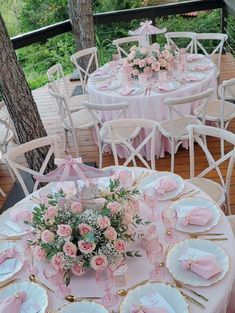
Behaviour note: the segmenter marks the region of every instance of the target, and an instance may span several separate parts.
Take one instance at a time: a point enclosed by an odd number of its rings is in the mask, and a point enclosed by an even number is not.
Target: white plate
[[[171,92],[176,90],[180,88],[181,84],[179,81],[173,80],[172,81],[168,81],[159,83],[156,84],[156,91],[160,93],[162,93]],[[165,90],[164,90],[158,87],[163,86],[167,89]]]
[[[0,274],[0,284],[6,281],[12,277],[21,270],[21,269],[23,265],[23,258],[24,258],[23,254],[22,254],[16,257],[15,256],[11,259],[16,259],[16,262],[14,271],[9,273],[4,274]],[[12,242],[3,241],[5,242],[0,242],[0,253],[6,250],[10,249],[15,248],[16,252],[17,250],[16,243]]]
[[[187,72],[189,73],[184,73],[178,76],[177,79],[179,81],[182,83],[192,83],[196,82],[201,81],[206,78],[206,75],[203,73],[197,72],[193,73]]]
[[[202,62],[198,63],[188,64],[187,68],[188,68],[189,71],[200,72],[206,72],[214,68],[214,65],[212,63],[206,62]],[[199,66],[205,66],[205,68],[204,69],[200,68],[197,67]]]
[[[9,216],[9,212],[5,211],[1,216],[0,214],[0,226],[1,224],[0,233],[0,238],[1,236],[5,237],[9,237],[9,238],[17,236],[22,236],[26,234],[27,234],[27,229],[22,227],[15,222],[10,219]],[[16,224],[15,227],[18,227],[14,229],[14,225],[13,228],[12,228],[5,224],[6,223],[10,222],[9,221],[13,223],[12,225]],[[20,229],[17,229],[18,228]]]
[[[83,300],[83,301],[78,302],[69,304],[60,310],[61,313],[108,313],[108,311],[101,305],[95,302]]]
[[[144,191],[145,189],[150,187],[154,185],[156,182],[156,180],[163,176],[169,176],[173,179],[174,179],[177,185],[177,188],[163,195],[159,195],[159,199],[160,201],[169,200],[175,197],[183,191],[185,184],[184,180],[178,175],[170,172],[156,172],[151,175],[144,177],[141,181],[139,185],[139,187],[140,191]]]
[[[0,301],[5,298],[14,295],[18,292],[20,291],[24,291],[27,295],[26,301],[22,304],[21,308],[22,308],[19,313],[22,313],[24,308],[27,304],[27,300],[33,301],[38,304],[40,308],[38,312],[36,313],[43,313],[46,311],[48,304],[48,299],[46,291],[41,287],[38,284],[30,282],[18,282],[20,283],[13,284],[1,290],[0,291]],[[30,311],[34,313],[36,312],[34,311]]]
[[[163,297],[176,313],[188,313],[188,306],[180,292],[177,289],[165,284],[159,283],[149,283],[142,286],[140,286],[128,292],[128,294],[123,301],[120,307],[120,313],[130,313],[131,306],[134,304],[139,304],[139,300],[148,294],[155,291],[157,292]]]
[[[182,207],[186,207],[190,208],[197,207],[202,207],[207,209],[211,211],[212,215],[211,219],[207,224],[203,226],[195,225],[183,225],[177,221],[175,227],[177,230],[188,233],[195,233],[204,232],[211,229],[213,227],[218,224],[221,214],[220,215],[220,210],[216,203],[213,202],[209,200],[201,198],[192,198],[188,197],[190,198],[184,198],[177,201],[173,203],[170,207],[176,210],[176,212],[179,212]]]
[[[120,89],[117,91],[121,96],[125,97],[129,96],[133,96],[138,95],[144,92],[144,88],[142,87],[138,87],[132,86],[134,87],[129,87],[134,90],[130,93],[131,94],[125,95],[122,94],[122,90],[125,90],[123,89],[127,87],[125,87]]]
[[[108,91],[115,90],[119,88],[121,86],[122,82],[118,80],[113,80],[113,81],[105,83],[105,82],[100,83],[96,85],[96,89],[100,91]]]
[[[188,54],[187,57],[187,62],[190,63],[197,62],[203,59],[204,57],[204,55],[200,54]]]
[[[106,70],[99,69],[98,70],[91,74],[90,77],[93,79],[91,80],[97,81],[101,81],[112,77],[113,75],[112,71],[109,71],[105,69]]]
[[[209,286],[223,279],[229,268],[229,259],[227,255],[223,249],[219,246],[212,242],[208,240],[196,239],[189,239],[177,244],[169,251],[167,256],[166,265],[170,273],[172,274],[173,278],[191,286]],[[187,247],[198,249],[215,255],[218,263],[220,264],[223,269],[222,271],[208,280],[204,279],[195,273],[189,270],[184,270],[181,266],[179,259],[183,251]]]

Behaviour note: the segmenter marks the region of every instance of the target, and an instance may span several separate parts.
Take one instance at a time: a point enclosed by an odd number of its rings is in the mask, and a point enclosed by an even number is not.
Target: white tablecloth
[[[90,101],[99,104],[110,104],[124,102],[128,102],[129,106],[127,113],[128,113],[128,117],[135,118],[144,118],[161,122],[164,120],[169,119],[169,114],[167,106],[164,104],[164,100],[169,97],[178,97],[194,95],[202,92],[209,88],[213,88],[216,94],[217,82],[216,69],[215,65],[211,70],[203,72],[206,74],[206,78],[201,81],[182,84],[180,88],[171,92],[164,92],[160,93],[155,91],[151,91],[151,95],[145,96],[144,90],[140,95],[127,96],[123,96],[114,91],[105,91],[97,89],[97,82],[91,79],[88,80],[88,90]],[[162,147],[161,144],[161,138],[159,133],[157,139],[155,155],[158,157],[164,157],[164,151],[170,152],[170,146],[168,141],[166,138],[162,138]],[[186,104],[181,106],[182,112],[184,114],[192,114],[195,107],[199,105],[198,103],[193,103],[191,104]],[[105,112],[103,115],[103,121],[111,120],[115,118],[117,113],[115,112]],[[142,153],[150,161],[150,145],[149,143]],[[139,141],[142,142],[148,133],[148,131],[143,131],[140,135]],[[120,157],[126,157],[126,150],[118,149],[118,153]],[[206,61],[212,64],[210,60],[203,58],[202,61]],[[122,77],[122,73],[118,72],[118,77]],[[103,68],[109,69],[107,64]],[[125,84],[123,82],[122,88]]]

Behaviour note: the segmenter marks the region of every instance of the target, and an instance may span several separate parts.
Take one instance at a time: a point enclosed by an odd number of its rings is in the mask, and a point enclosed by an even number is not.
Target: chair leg
[[[102,164],[103,162],[102,163],[103,159],[102,161],[103,155],[103,147],[99,147],[99,169],[102,169]]]
[[[174,166],[175,152],[175,143],[174,138],[171,138],[170,143],[171,141],[171,172],[174,172]]]
[[[4,197],[6,197],[6,195],[4,191],[3,191],[1,187],[0,188],[0,194]]]

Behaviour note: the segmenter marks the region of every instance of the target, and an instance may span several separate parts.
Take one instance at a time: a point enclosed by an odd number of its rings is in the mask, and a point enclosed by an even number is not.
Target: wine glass
[[[64,272],[56,269],[54,267],[51,263],[47,263],[44,268],[43,273],[44,277],[55,287],[59,290],[58,291],[63,297],[71,293],[71,291],[69,287],[65,285],[64,276]]]
[[[151,221],[156,221],[158,218],[158,216],[156,212],[155,213],[156,206],[157,208],[158,198],[157,193],[155,189],[153,188],[147,188],[149,189],[145,189],[143,193],[144,197],[144,200],[147,205],[151,210],[151,216],[150,214],[149,218]]]
[[[164,209],[162,212],[162,219],[165,226],[165,239],[168,244],[175,244],[177,241],[178,243],[178,238],[177,233],[175,229],[175,224],[177,219],[177,215],[176,211],[172,208],[168,206],[169,207],[164,208]]]
[[[150,280],[153,281],[163,281],[166,274],[165,263],[165,257],[163,253],[163,247],[162,245],[157,238],[156,238],[148,241],[147,240],[146,246],[146,250],[147,256],[150,262],[154,267],[154,268],[150,273]]]
[[[106,294],[102,299],[102,304],[106,307],[112,307],[117,304],[118,300],[118,299],[117,295],[113,294],[111,294],[111,290],[114,285],[114,282],[113,273],[109,266],[104,266],[97,270],[95,274],[96,280],[98,287],[99,287],[104,290]]]

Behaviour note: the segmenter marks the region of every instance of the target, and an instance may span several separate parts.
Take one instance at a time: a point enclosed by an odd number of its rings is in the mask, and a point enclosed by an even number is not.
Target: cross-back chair
[[[184,97],[170,98],[165,99],[164,103],[167,105],[169,113],[169,119],[163,121],[159,123],[159,129],[162,135],[166,137],[169,141],[171,146],[171,171],[174,172],[174,165],[175,153],[177,152],[178,148],[183,141],[188,139],[188,135],[187,126],[191,124],[202,124],[198,117],[201,112],[204,108],[208,102],[210,98],[213,93],[213,89],[209,89],[201,93],[191,96]],[[188,110],[190,113],[190,109],[193,103],[197,103],[195,102],[200,103],[200,110],[197,115],[188,114],[184,114],[182,109],[182,105],[190,106]],[[177,140],[179,142],[176,144]]]
[[[77,130],[80,130],[89,128],[94,126],[93,118],[92,117],[88,111],[84,106],[78,111],[74,112],[70,112],[69,107],[69,102],[65,95],[58,93],[54,92],[49,83],[48,85],[48,90],[50,94],[55,100],[57,104],[59,117],[62,124],[63,124],[65,135],[65,151],[67,151],[68,145],[68,133],[71,133],[74,143],[76,151],[77,156],[79,156],[79,152],[78,143],[79,143]]]
[[[174,45],[179,52],[179,50],[181,48],[186,48],[186,49],[189,53],[193,53],[195,48],[195,39],[196,33],[192,32],[168,32],[164,34],[167,41],[167,45],[169,46]],[[179,47],[176,43],[176,41],[180,39],[184,39],[188,41],[190,42],[185,46],[187,47]]]
[[[39,174],[43,175],[49,161],[54,153],[55,158],[59,158],[60,156],[59,154],[58,143],[60,139],[58,136],[49,136],[36,139],[18,146],[4,154],[3,158],[11,169],[18,180],[26,196],[30,193],[22,177],[22,172],[27,172],[33,176]],[[17,158],[22,156],[26,153],[30,152],[35,149],[41,148],[48,146],[48,151],[39,171],[39,173],[31,169],[26,167],[17,162]],[[34,186],[33,191],[37,190],[39,183],[36,179]]]
[[[91,73],[92,69],[92,65],[94,64],[95,71],[99,66],[97,53],[97,49],[96,47],[92,47],[77,52],[70,57],[71,62],[74,64],[79,74],[80,79],[83,90],[84,95],[85,94],[87,93],[86,89],[87,81]],[[82,60],[87,59],[87,64],[85,69],[82,65]]]
[[[111,139],[111,145],[115,161],[115,165],[119,165],[118,158],[117,147],[118,143],[127,148],[129,155],[123,165],[126,166],[133,161],[133,165],[136,166],[136,157],[141,161],[143,165],[149,169],[155,170],[155,155],[156,139],[156,135],[158,128],[158,122],[152,120],[144,119],[120,119],[106,122],[105,125],[108,130],[109,136]],[[151,148],[151,167],[141,154],[141,150],[149,143]],[[146,136],[144,140],[136,147],[134,147],[132,138],[133,139],[137,136],[142,129],[149,132]],[[129,137],[127,135],[129,131]],[[135,137],[132,135],[135,134]]]
[[[136,43],[139,46],[141,46],[142,43],[147,40],[146,37],[147,36],[141,35],[139,36],[132,36],[120,38],[113,40],[113,45],[115,45],[117,49],[118,54],[120,58],[125,57],[129,54],[130,44],[129,46],[130,42],[132,44]],[[124,49],[124,46],[128,46],[128,50]]]
[[[197,125],[191,125],[188,127],[189,135],[190,161],[190,182],[200,188],[205,192],[220,206],[225,206],[229,214],[231,214],[229,194],[230,190],[230,186],[232,174],[235,158],[235,135],[229,131],[209,126]],[[223,156],[216,160],[215,159],[209,150],[207,145],[206,138],[207,136],[214,137],[232,144],[232,148]],[[209,166],[207,167],[197,175],[195,175],[195,162],[194,145],[195,141],[202,149],[206,157]],[[204,177],[209,173],[214,170],[216,171],[221,184]],[[228,161],[228,164],[226,173],[226,177],[224,178],[219,166],[226,161]]]

